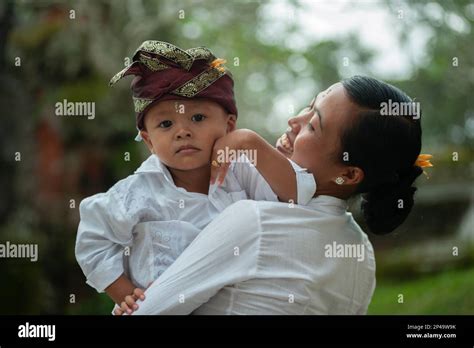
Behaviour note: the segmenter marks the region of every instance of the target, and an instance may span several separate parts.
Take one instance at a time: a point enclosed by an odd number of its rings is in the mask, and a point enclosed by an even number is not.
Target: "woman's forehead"
[[[336,93],[340,91],[343,87],[341,83],[339,82],[328,87],[328,88],[321,92],[317,95],[317,99],[322,99],[334,93]]]
[[[340,82],[336,82],[338,83],[335,83],[324,90],[320,92],[311,100],[310,105],[312,108],[315,104],[315,103],[319,102],[320,99],[325,97],[330,94],[333,90],[338,88],[340,85],[342,88],[342,84]]]
[[[315,102],[315,107],[321,111],[324,115],[328,122],[332,123],[341,121],[343,122],[347,121],[347,116],[353,114],[355,105],[351,101],[347,95],[343,86],[341,83],[336,83],[331,86],[327,89],[319,94]]]

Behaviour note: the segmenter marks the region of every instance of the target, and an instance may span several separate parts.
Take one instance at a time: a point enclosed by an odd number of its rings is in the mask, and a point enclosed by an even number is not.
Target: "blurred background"
[[[132,54],[142,41],[151,39],[170,42],[184,49],[206,45],[218,56],[225,59],[235,78],[240,127],[255,129],[273,144],[286,128],[287,119],[309,103],[318,92],[343,78],[356,74],[370,75],[398,86],[422,104],[423,113],[423,153],[434,153],[434,168],[427,169],[429,178],[420,175],[415,206],[407,222],[388,236],[369,236],[374,245],[377,263],[377,286],[368,314],[474,314],[474,26],[474,1],[294,1],[290,0],[256,1],[112,0],[35,1],[5,0],[0,3],[0,62],[1,158],[0,243],[37,243],[39,250],[39,260],[0,258],[0,297],[6,299],[0,310],[0,314],[110,314],[112,301],[88,286],[74,256],[74,245],[79,218],[78,205],[84,197],[105,191],[117,181],[131,174],[147,156],[145,145],[133,141],[136,134],[133,107],[127,81],[108,88],[109,79],[131,61]],[[95,119],[55,115],[55,103],[64,101],[95,102]],[[355,201],[352,210],[363,227]]]

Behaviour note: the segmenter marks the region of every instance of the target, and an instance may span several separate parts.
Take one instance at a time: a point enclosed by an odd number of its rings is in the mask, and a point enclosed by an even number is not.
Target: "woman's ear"
[[[226,133],[228,133],[234,131],[236,128],[236,115],[230,114],[228,116],[227,124],[227,128]]]
[[[344,170],[341,174],[340,176],[344,179],[344,184],[353,185],[357,185],[363,181],[364,177],[364,172],[361,168],[353,166],[346,166]]]
[[[152,143],[148,134],[147,131],[142,130],[141,129],[140,134],[143,140],[149,149],[151,153],[154,153],[154,151]]]

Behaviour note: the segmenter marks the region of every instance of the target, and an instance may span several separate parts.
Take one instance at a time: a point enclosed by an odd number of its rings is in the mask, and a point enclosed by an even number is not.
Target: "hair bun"
[[[414,201],[414,194],[417,189],[411,186],[415,179],[423,172],[421,168],[417,166],[413,166],[409,171],[401,174],[397,183],[383,184],[363,195],[361,206],[362,211],[367,224],[371,232],[378,235],[388,234],[404,222],[413,207]]]

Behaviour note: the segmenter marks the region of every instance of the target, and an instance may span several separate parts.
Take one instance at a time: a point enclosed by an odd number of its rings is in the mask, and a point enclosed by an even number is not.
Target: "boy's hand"
[[[132,294],[125,297],[124,301],[122,301],[120,307],[115,309],[114,312],[115,315],[122,315],[126,313],[126,314],[130,315],[134,311],[138,309],[138,304],[135,303],[139,299],[143,301],[145,299],[144,290],[140,288],[135,288]]]
[[[276,143],[275,148],[286,157],[290,159],[293,153],[293,149],[291,144],[288,139],[288,137],[286,133],[282,133],[284,134],[279,138],[278,139]]]
[[[226,175],[232,160],[237,160],[236,155],[232,156],[231,150],[247,150],[252,147],[252,140],[256,133],[247,129],[239,129],[228,133],[222,137],[217,139],[214,145],[211,160],[211,172],[210,181],[211,185],[217,181],[218,185],[221,185],[224,181]]]
[[[267,141],[251,130],[240,129],[229,133],[223,137],[216,140],[211,160],[211,185],[217,180],[219,185],[223,183],[226,174],[230,164],[230,159],[225,157],[233,154],[236,155],[235,150],[254,151],[258,156],[258,164],[255,156],[247,156],[255,159],[255,163],[252,163],[270,186],[281,202],[297,202],[297,180],[296,173],[287,157],[268,143]],[[229,150],[233,150],[230,154]]]

